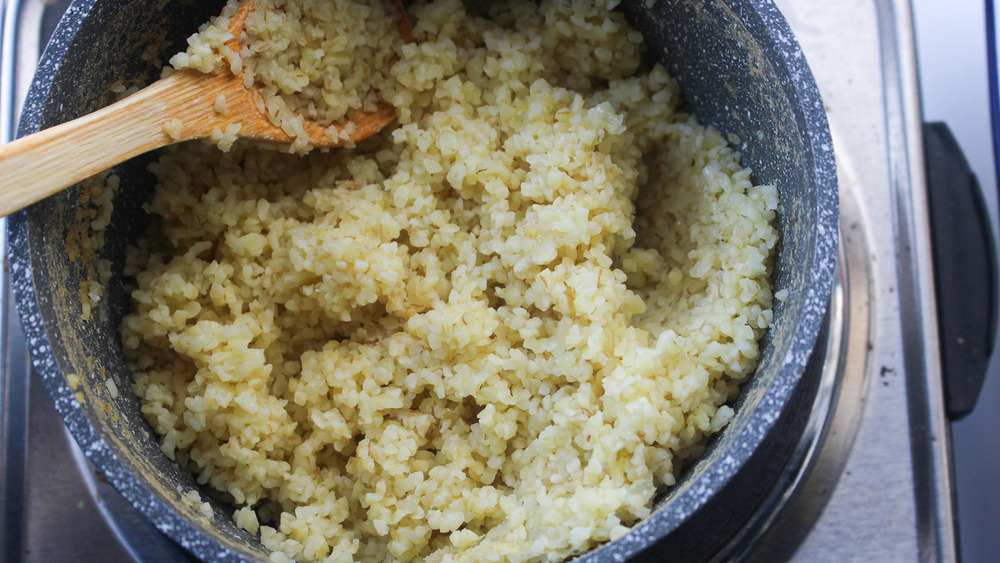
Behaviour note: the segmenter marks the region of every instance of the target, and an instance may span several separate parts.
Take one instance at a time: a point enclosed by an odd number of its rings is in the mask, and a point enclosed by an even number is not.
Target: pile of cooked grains
[[[421,0],[410,7],[415,43],[367,36],[390,17],[364,0],[272,0],[260,18],[278,26],[243,49],[257,54],[256,71],[301,106],[336,115],[341,99],[368,99],[339,73],[325,82],[313,66],[364,55],[383,62],[377,94],[396,108],[399,125],[352,149],[296,155],[238,143],[228,152],[200,142],[165,152],[153,168],[160,182],[148,210],[160,217],[151,235],[130,251],[127,265],[138,286],[121,332],[144,413],[162,440],[162,450],[237,508],[233,519],[282,560],[555,561],[619,537],[650,512],[652,499],[733,415],[729,402],[756,365],[759,338],[771,322],[770,261],[776,241],[777,189],[757,185],[721,136],[678,110],[681,88],[663,68],[641,65],[642,39],[613,8],[616,0],[492,1],[490,19],[468,16],[461,0]],[[365,26],[339,23],[332,38],[321,24],[366,9]]]
[[[243,23],[239,54],[224,46],[232,37],[229,31],[230,20],[241,4],[236,0],[230,0],[220,15],[188,40],[188,50],[174,56],[170,62],[177,69],[194,69],[204,72],[221,72],[228,70],[242,77],[245,86],[262,94],[258,109],[295,141],[292,150],[307,153],[309,138],[304,125],[304,118],[323,126],[336,125],[357,112],[372,112],[389,91],[400,88],[393,64],[398,58],[403,39],[399,21],[403,16],[394,5],[378,0],[253,0],[252,8]],[[235,141],[237,128],[213,139],[226,149]],[[329,129],[327,133],[337,137],[336,129]],[[342,131],[346,139],[353,131]]]

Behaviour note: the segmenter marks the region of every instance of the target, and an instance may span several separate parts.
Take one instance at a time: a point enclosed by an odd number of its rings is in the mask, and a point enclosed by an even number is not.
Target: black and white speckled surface
[[[780,187],[782,244],[775,270],[776,287],[789,290],[789,299],[777,307],[775,325],[766,340],[760,369],[739,400],[735,420],[659,504],[655,514],[626,536],[580,558],[585,561],[655,558],[656,548],[670,544],[670,537],[690,536],[702,544],[725,540],[742,517],[738,511],[718,520],[716,529],[699,528],[692,536],[687,528],[736,485],[743,487],[750,475],[759,491],[743,491],[747,497],[766,493],[767,463],[758,460],[796,441],[785,434],[796,414],[796,396],[809,393],[810,373],[806,368],[823,321],[835,263],[837,240],[837,198],[833,153],[822,104],[802,54],[778,11],[768,2],[756,0],[659,0],[650,7],[642,0],[623,6],[631,19],[645,32],[652,56],[667,62],[682,82],[691,109],[704,121],[733,136],[760,181]],[[130,376],[120,354],[117,326],[128,300],[120,283],[111,283],[106,296],[107,310],[90,323],[80,323],[77,290],[83,272],[68,256],[64,237],[73,221],[77,193],[70,189],[10,218],[10,263],[15,296],[36,369],[63,419],[87,456],[122,494],[167,534],[201,559],[222,561],[261,558],[264,554],[255,540],[234,526],[225,507],[216,504],[210,520],[183,497],[196,484],[161,453],[128,388]],[[72,6],[47,49],[25,107],[19,133],[23,135],[101,107],[110,101],[109,83],[142,76],[147,70],[140,54],[150,43],[167,39],[179,45],[220,3],[171,2],[160,12],[154,0],[80,0]],[[123,248],[142,228],[139,207],[151,187],[141,159],[120,166],[124,186],[118,198],[106,253],[120,271]],[[102,383],[110,376],[123,392],[112,398]],[[72,390],[65,378],[69,373],[80,375],[81,387]],[[676,541],[682,550],[690,548],[682,539]]]

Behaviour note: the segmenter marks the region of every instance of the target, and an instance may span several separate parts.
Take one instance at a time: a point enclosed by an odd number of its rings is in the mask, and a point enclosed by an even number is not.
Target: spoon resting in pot
[[[294,139],[257,108],[263,106],[260,91],[245,86],[242,71],[235,74],[227,68],[220,73],[210,74],[188,69],[178,71],[126,98],[95,112],[16,140],[0,147],[0,217],[5,216],[137,155],[179,142],[210,137],[236,123],[241,124],[237,137],[290,145]],[[381,101],[372,112],[356,112],[340,123],[327,126],[305,118],[304,129],[313,148],[332,148],[363,140],[375,134],[395,119],[395,110]],[[238,9],[230,18],[228,29],[232,36],[224,45],[236,52],[240,52],[239,37],[254,0],[242,0]],[[412,29],[401,0],[392,0],[400,17],[399,32],[404,41],[412,42]],[[219,111],[220,96],[224,103],[224,111]]]

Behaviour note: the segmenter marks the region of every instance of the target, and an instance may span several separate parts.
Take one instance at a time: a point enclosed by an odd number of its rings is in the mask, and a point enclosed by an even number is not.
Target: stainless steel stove
[[[957,561],[957,549],[949,432],[942,391],[923,159],[914,39],[909,3],[902,0],[781,0],[777,2],[803,47],[826,103],[838,161],[841,204],[841,274],[832,299],[823,382],[807,432],[784,476],[787,487],[775,492],[717,559],[820,561]],[[0,559],[7,561],[184,561],[189,556],[145,522],[92,468],[76,447],[32,372],[4,273],[0,306],[2,368],[0,394]],[[4,5],[1,105],[3,140],[9,140],[17,103],[23,98],[41,45],[68,1],[7,0]]]

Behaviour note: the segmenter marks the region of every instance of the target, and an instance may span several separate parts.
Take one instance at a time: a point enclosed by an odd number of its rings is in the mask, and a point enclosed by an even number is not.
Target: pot
[[[717,555],[773,489],[805,423],[820,375],[810,361],[819,351],[838,250],[837,195],[834,156],[822,102],[802,54],[782,16],[771,3],[755,0],[660,0],[656,2],[624,1],[621,8],[646,38],[648,57],[666,64],[681,82],[688,106],[704,123],[714,125],[743,152],[744,164],[755,170],[757,183],[775,183],[780,193],[779,227],[781,238],[773,274],[774,289],[788,291],[788,300],[775,302],[775,319],[762,344],[760,365],[734,404],[736,415],[725,430],[713,439],[704,455],[685,470],[677,485],[657,497],[654,513],[622,538],[581,556],[581,561],[660,560],[666,552],[675,560],[702,560]],[[10,263],[15,298],[36,369],[64,422],[88,458],[133,505],[167,535],[201,560],[265,560],[268,554],[254,537],[234,525],[231,508],[212,502],[209,514],[187,495],[198,488],[192,477],[163,454],[130,389],[131,373],[123,359],[118,328],[130,304],[121,276],[125,247],[141,235],[148,219],[140,206],[152,196],[153,179],[145,169],[153,157],[147,154],[115,167],[121,183],[100,255],[112,265],[99,315],[83,323],[85,283],[96,275],[98,257],[79,245],[91,235],[91,216],[80,211],[81,186],[59,193],[13,216],[9,221]],[[161,66],[201,24],[221,9],[222,1],[77,0],[60,23],[42,59],[23,112],[18,134],[22,136],[96,110],[114,100],[110,85],[152,82]]]

